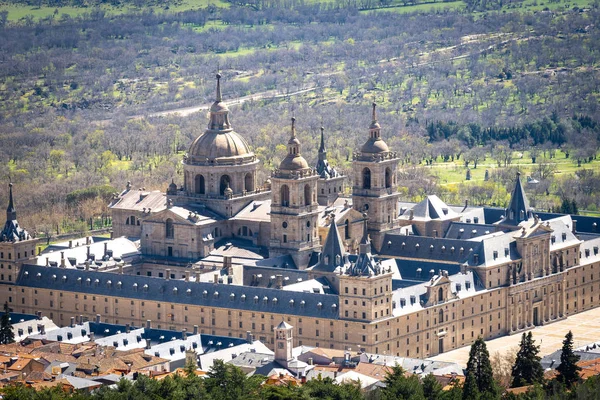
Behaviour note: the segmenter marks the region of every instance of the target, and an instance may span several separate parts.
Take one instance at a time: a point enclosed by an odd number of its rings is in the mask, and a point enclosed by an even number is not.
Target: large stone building
[[[275,326],[289,327],[299,344],[411,357],[425,357],[472,343],[478,337],[491,338],[518,332],[600,305],[600,254],[599,218],[539,213],[530,209],[518,175],[508,209],[446,205],[433,195],[416,204],[399,202],[396,178],[398,160],[383,140],[374,105],[367,142],[353,156],[352,198],[337,197],[344,178],[327,163],[323,136],[317,167],[311,168],[301,153],[300,140],[293,120],[287,155],[265,186],[256,184],[257,159],[241,135],[232,130],[218,81],[217,98],[211,109],[209,129],[193,142],[184,160],[184,182],[180,187],[171,183],[166,193],[132,189],[131,185],[112,202],[115,240],[106,242],[101,262],[77,246],[64,250],[68,263],[26,263],[0,286],[1,300],[20,313],[43,313],[64,326],[73,317],[142,326],[150,319],[159,329],[192,329],[195,324],[202,333],[244,338],[249,331],[266,344],[276,348]],[[0,242],[12,255],[27,237],[17,233],[23,239]],[[15,219],[11,200],[6,224],[14,227]],[[139,251],[130,251],[131,240],[139,240]],[[33,241],[27,256],[23,249],[20,258],[33,256]],[[111,246],[123,246],[122,252],[112,252]]]

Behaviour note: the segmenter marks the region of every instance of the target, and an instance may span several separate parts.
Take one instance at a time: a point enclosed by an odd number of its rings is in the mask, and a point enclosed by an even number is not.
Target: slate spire
[[[17,215],[16,210],[14,206],[13,195],[13,184],[9,182],[9,203],[7,209],[7,221],[13,221],[17,219]]]
[[[520,177],[520,172],[517,172],[516,182],[514,189],[512,193],[510,202],[505,219],[505,223],[510,223],[517,225],[523,221],[527,221],[529,218],[529,203],[524,190]]]
[[[330,272],[334,272],[339,267],[343,267],[348,264],[348,259],[344,247],[343,241],[339,233],[335,220],[335,215],[331,214],[331,221],[328,233],[325,242],[323,246],[318,264],[313,269]]]

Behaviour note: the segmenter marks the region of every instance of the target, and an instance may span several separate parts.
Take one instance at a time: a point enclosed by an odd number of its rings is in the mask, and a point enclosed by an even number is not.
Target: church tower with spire
[[[296,135],[295,118],[292,117],[291,136],[288,142],[288,154],[280,164],[279,168],[273,171],[271,179],[272,183],[271,196],[272,200],[271,207],[270,257],[291,254],[298,269],[304,269],[308,266],[312,253],[319,249],[317,187],[318,176],[301,154],[301,144]]]
[[[167,193],[168,198],[176,205],[188,204],[192,205],[197,204],[227,218],[234,216],[243,208],[255,200],[267,200],[270,194],[257,184],[257,172],[259,161],[244,138],[233,130],[230,120],[229,109],[223,101],[221,90],[221,74],[216,75],[216,98],[210,109],[209,121],[207,129],[204,133],[194,140],[183,160],[184,178],[183,187],[179,188],[175,184],[171,184]]]
[[[380,249],[385,233],[398,228],[398,215],[397,206],[399,195],[397,184],[397,169],[399,160],[395,152],[390,151],[386,143],[381,137],[381,127],[377,119],[376,104],[372,104],[372,120],[369,130],[369,137],[360,150],[354,153],[352,162],[354,175],[354,179],[352,191],[353,206],[356,210],[369,214],[368,232],[376,249]]]
[[[0,282],[6,283],[10,283],[14,282],[19,272],[19,269],[24,262],[35,257],[35,252],[36,246],[39,240],[32,238],[28,232],[20,226],[17,220],[17,214],[13,197],[13,184],[9,182],[9,201],[6,213],[6,221],[0,235]]]
[[[317,186],[317,200],[319,205],[324,206],[331,206],[343,191],[344,189],[344,181],[345,177],[329,164],[327,157],[327,152],[325,144],[324,132],[324,128],[321,126],[321,140],[318,152],[318,161],[316,166],[316,170],[319,175],[319,178]]]

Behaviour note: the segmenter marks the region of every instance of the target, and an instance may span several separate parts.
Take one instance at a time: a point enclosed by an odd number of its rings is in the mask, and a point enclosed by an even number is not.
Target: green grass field
[[[432,166],[428,167],[433,174],[439,178],[439,183],[443,186],[453,186],[461,183],[465,183],[466,169],[462,160],[451,162],[443,162],[439,159]],[[575,173],[578,169],[592,169],[596,170],[600,169],[600,160],[596,159],[589,163],[584,163],[579,168],[573,158],[566,158],[563,152],[557,150],[556,155],[553,159],[544,159],[542,155],[538,158],[537,162],[550,162],[555,163],[556,167],[555,176],[567,175]],[[498,168],[497,162],[488,156],[484,161],[480,162],[475,170],[473,166],[472,162],[469,167],[471,171],[471,178],[470,183],[483,182],[486,168],[491,173],[493,170]],[[531,175],[531,173],[537,164],[532,164],[531,159],[528,152],[514,152],[511,166],[517,166],[525,176]]]
[[[45,7],[47,6],[37,7],[0,3],[0,11],[8,11],[8,21],[18,21],[30,15],[35,19],[45,18],[54,15],[58,18],[60,15],[65,14],[72,17],[91,12],[95,9],[91,7]],[[228,8],[230,4],[220,0],[183,0],[180,4],[172,5],[167,9],[157,6],[151,8],[156,12],[177,12],[200,8],[204,8],[210,5],[214,5],[221,8]],[[99,8],[110,14],[119,14],[131,12],[139,12],[151,7],[122,7],[124,6],[115,7],[108,5],[103,5]],[[56,10],[59,13],[55,14]]]

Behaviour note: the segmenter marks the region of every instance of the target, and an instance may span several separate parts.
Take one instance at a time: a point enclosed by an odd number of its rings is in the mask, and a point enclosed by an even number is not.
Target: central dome
[[[379,138],[369,138],[367,142],[361,147],[361,153],[368,153],[375,154],[389,152],[389,148],[383,139]]]
[[[209,130],[194,140],[191,145],[188,153],[188,157],[191,161],[202,162],[210,161],[219,158],[244,158],[253,155],[245,139],[235,132],[231,131],[226,132]]]
[[[232,129],[229,119],[229,110],[226,104],[222,100],[220,81],[221,75],[217,73],[217,90],[216,99],[210,109],[210,114],[208,128],[205,132],[194,140],[189,149],[185,163],[192,164],[211,164],[216,162],[218,164],[234,164],[243,163],[247,161],[253,162],[255,157],[251,151],[246,140]]]

